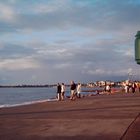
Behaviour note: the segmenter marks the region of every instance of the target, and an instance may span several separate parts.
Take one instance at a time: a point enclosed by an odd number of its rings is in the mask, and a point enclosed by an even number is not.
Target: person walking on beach
[[[80,98],[81,98],[81,83],[78,83],[77,88],[77,97]]]
[[[65,93],[65,86],[63,82],[61,85],[61,98],[63,102],[65,95],[64,97]]]
[[[135,82],[133,82],[132,85],[131,90],[132,88],[132,93],[135,93],[137,87]]]
[[[70,89],[71,95],[70,96],[70,100],[75,100],[76,98],[76,83],[75,85],[74,81],[71,81]]]
[[[108,94],[111,93],[111,87],[108,83],[106,86],[106,90]]]
[[[127,84],[124,85],[125,93],[129,93],[129,85]]]
[[[61,86],[58,82],[57,87],[57,97],[58,101],[61,101]]]

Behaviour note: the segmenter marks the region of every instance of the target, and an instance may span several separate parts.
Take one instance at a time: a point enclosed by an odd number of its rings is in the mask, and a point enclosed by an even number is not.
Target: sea
[[[0,88],[0,108],[11,107],[25,105],[37,103],[41,102],[52,101],[56,101],[56,87],[39,87],[35,88],[37,87],[20,88],[22,87],[18,88],[14,87],[15,88]],[[66,89],[65,96],[70,96],[70,90],[68,86]],[[81,93],[84,94],[88,94],[86,93]]]

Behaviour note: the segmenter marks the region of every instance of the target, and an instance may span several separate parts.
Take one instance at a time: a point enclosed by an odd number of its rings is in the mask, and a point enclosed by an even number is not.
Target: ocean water
[[[6,107],[10,107],[24,105],[31,104],[39,102],[54,101],[56,100],[56,87],[50,88],[45,87],[41,88],[0,88],[0,108]],[[66,87],[65,97],[66,96],[70,96],[70,91],[69,87]],[[88,91],[87,93],[82,92],[81,94],[88,94]]]
[[[56,96],[56,88],[47,88],[43,87],[45,88],[0,88],[0,108],[5,107],[9,107],[21,105],[34,103],[38,102],[49,101],[55,100]],[[67,93],[68,95],[68,92]]]

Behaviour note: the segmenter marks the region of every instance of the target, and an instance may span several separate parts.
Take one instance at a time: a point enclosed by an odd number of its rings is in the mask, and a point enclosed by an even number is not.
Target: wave
[[[57,99],[53,98],[54,99],[49,99],[41,100],[33,101],[25,102],[17,104],[6,104],[0,105],[0,108],[7,108],[19,106],[29,105],[34,104],[40,103],[53,101],[57,101]]]

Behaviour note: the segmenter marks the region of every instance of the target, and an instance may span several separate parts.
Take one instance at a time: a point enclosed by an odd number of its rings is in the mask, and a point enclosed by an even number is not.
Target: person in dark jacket
[[[57,87],[57,97],[58,101],[61,101],[61,86],[58,82]]]
[[[72,82],[71,80],[70,90],[71,94],[70,98],[71,100],[75,100],[76,98],[76,85],[73,80]]]

